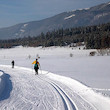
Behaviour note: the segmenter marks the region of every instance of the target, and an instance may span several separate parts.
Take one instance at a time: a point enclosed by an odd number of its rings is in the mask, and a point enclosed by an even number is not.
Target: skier
[[[33,65],[34,63],[35,75],[38,75],[38,70],[40,65],[38,61],[38,59],[35,59],[37,60],[32,63]]]
[[[14,65],[15,63],[13,59],[11,63],[12,63],[12,68],[14,68]]]

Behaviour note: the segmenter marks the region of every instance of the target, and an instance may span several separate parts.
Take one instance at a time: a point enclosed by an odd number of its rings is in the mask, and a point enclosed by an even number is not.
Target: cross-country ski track
[[[35,75],[34,70],[29,68],[19,67],[16,66],[13,70],[10,65],[0,65],[0,109],[3,110],[110,110],[108,109],[110,106],[110,98],[108,97],[103,96],[102,94],[96,93],[93,89],[88,87],[77,81],[68,77],[66,77],[58,75],[45,71],[39,71],[39,75]]]

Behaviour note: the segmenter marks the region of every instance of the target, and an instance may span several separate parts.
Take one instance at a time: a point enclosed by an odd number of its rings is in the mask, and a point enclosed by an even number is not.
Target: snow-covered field
[[[110,110],[110,56],[89,56],[89,52],[94,51],[96,50],[85,50],[74,48],[74,49],[66,47],[58,47],[44,48],[38,47],[40,48],[24,47],[26,48],[20,47],[15,47],[17,48],[7,49],[0,49],[0,110]],[[39,61],[41,66],[39,71],[39,75],[33,75],[35,74],[32,63],[39,55],[40,57]],[[11,67],[11,61],[15,59],[15,67],[13,70]],[[70,54],[74,56],[70,58]]]

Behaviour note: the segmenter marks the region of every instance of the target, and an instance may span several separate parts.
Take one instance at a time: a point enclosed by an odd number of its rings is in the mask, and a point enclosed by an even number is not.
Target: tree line
[[[12,47],[21,45],[24,46],[36,47],[41,46],[45,47],[54,46],[65,46],[70,45],[74,43],[77,43],[84,42],[87,49],[97,49],[106,48],[110,48],[110,23],[108,23],[106,24],[105,24],[90,26],[83,27],[71,28],[54,30],[50,32],[44,33],[42,33],[38,36],[29,36],[22,38],[13,39],[5,40],[0,40],[0,48],[10,48]]]

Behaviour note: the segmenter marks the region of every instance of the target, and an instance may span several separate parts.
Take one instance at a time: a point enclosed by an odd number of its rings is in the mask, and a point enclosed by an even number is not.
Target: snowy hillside
[[[64,12],[48,18],[37,21],[32,21],[24,23],[20,23],[10,27],[4,28],[0,28],[0,39],[10,39],[21,38],[31,36],[37,36],[41,34],[42,32],[45,33],[50,31],[50,32],[54,30],[70,28],[77,27],[81,27],[93,25],[97,25],[101,24],[108,23],[110,22],[110,2],[106,3],[104,3],[93,7],[82,9],[80,9],[68,12]]]
[[[3,110],[110,110],[110,78],[110,66],[109,59],[110,61],[110,56],[92,56],[94,57],[89,56],[89,52],[93,51],[97,51],[95,50],[85,50],[74,49],[66,47],[62,47],[40,48],[42,47],[36,48],[31,48],[15,47],[17,48],[7,49],[0,49],[0,109]],[[35,74],[32,63],[34,61],[36,57],[40,57],[39,61],[41,66],[39,71],[39,75],[35,75]],[[11,67],[11,61],[15,59],[15,67],[13,70]],[[70,57],[71,55],[72,53],[72,57]]]

